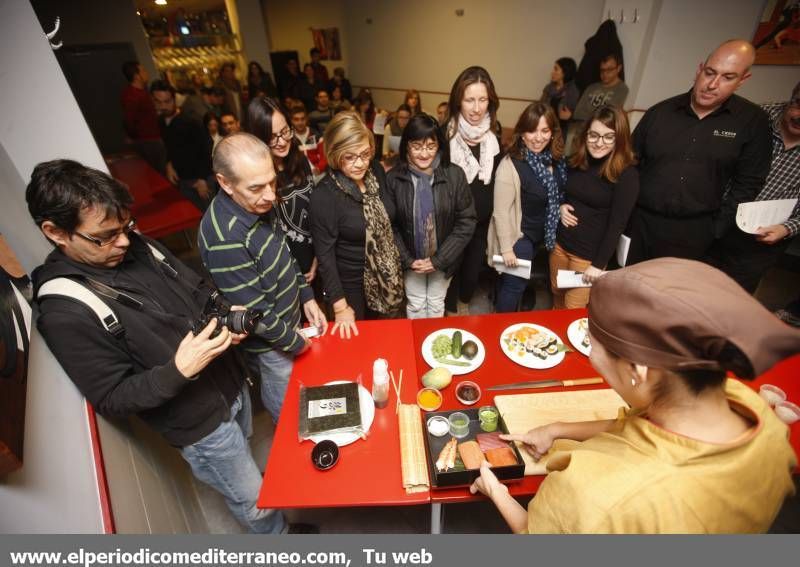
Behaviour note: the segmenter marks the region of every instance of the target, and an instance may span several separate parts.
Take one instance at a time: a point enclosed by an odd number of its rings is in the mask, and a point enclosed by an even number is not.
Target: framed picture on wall
[[[0,233],[0,476],[22,467],[27,380],[27,372],[32,309],[29,304],[32,294],[30,280],[3,236]]]
[[[753,43],[756,48],[756,57],[755,64],[768,65],[800,65],[800,0],[768,0],[765,7],[753,38]]]
[[[341,60],[341,49],[338,28],[316,29],[311,29],[313,42],[315,47],[320,50],[321,59],[326,60]]]

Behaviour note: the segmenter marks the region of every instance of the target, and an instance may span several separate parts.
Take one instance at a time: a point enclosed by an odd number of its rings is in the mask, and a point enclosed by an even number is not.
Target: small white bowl
[[[781,402],[785,401],[787,397],[784,391],[776,386],[769,384],[763,384],[759,390],[759,394],[770,406],[774,407]]]
[[[779,419],[788,425],[800,420],[800,406],[788,401],[782,401],[776,405],[775,412]]]

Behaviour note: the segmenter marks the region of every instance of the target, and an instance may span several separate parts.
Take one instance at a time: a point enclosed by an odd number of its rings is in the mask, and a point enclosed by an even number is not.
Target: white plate
[[[421,352],[424,360],[432,368],[441,367],[446,368],[454,375],[462,375],[470,373],[480,367],[484,360],[486,354],[484,345],[478,337],[466,330],[454,328],[444,328],[436,331],[428,335],[423,342],[421,348]],[[432,345],[435,338],[442,333],[452,337],[455,331],[461,331],[462,335],[462,344],[470,340],[474,341],[478,346],[478,353],[471,361],[462,356],[456,360],[469,363],[469,366],[463,366],[443,364],[436,361],[432,353]]]
[[[375,408],[374,401],[370,392],[363,386],[359,384],[359,401],[361,416],[361,421],[364,433],[368,432],[373,422],[375,414]],[[314,435],[309,437],[315,444],[325,439],[329,439],[333,441],[340,447],[353,443],[362,438],[357,432],[346,432],[332,433],[328,432]],[[349,381],[340,380],[326,383],[325,385],[345,384]]]
[[[506,344],[505,339],[507,335],[523,327],[532,327],[542,332],[547,333],[556,337],[558,346],[562,346],[563,342],[559,336],[548,328],[532,323],[518,323],[508,327],[500,334],[500,346],[502,351],[514,362],[522,366],[533,369],[546,369],[551,368],[559,364],[565,358],[565,352],[559,352],[544,359],[539,358],[530,353],[526,352],[521,356],[517,353],[517,349],[510,349]]]
[[[588,328],[585,334],[579,327],[581,319],[577,319],[570,324],[567,330],[567,334],[568,338],[576,350],[584,355],[589,356],[591,351],[591,346],[587,347],[582,344],[583,337],[588,333]]]

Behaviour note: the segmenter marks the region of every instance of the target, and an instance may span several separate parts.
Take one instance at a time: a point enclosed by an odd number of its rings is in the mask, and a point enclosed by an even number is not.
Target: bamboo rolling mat
[[[401,467],[403,486],[408,494],[428,491],[430,486],[420,410],[416,404],[401,404],[399,408],[399,427],[401,454]]]
[[[616,418],[621,407],[628,407],[623,399],[612,389],[590,390],[524,394],[495,396],[495,403],[510,433],[524,434],[531,429],[557,421],[572,422],[612,419]],[[549,455],[559,449],[566,449],[575,444],[575,441],[557,440],[550,452],[537,462],[533,458],[524,448],[520,447],[520,451],[526,464],[525,475],[543,475],[547,473],[546,465]]]

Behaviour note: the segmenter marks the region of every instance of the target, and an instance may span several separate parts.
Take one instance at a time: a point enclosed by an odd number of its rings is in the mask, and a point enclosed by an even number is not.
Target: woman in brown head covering
[[[788,429],[752,389],[725,376],[729,370],[741,379],[753,379],[784,358],[800,353],[800,332],[780,322],[723,273],[701,263],[665,257],[606,274],[593,287],[589,311],[592,364],[631,408],[621,410],[617,420],[576,423],[556,423],[504,438],[521,442],[537,459],[549,452],[547,464],[549,475],[525,512],[485,465],[470,491],[489,495],[515,533],[725,533],[762,532],[769,528],[786,496],[794,491],[790,472],[797,462],[788,440]]]

